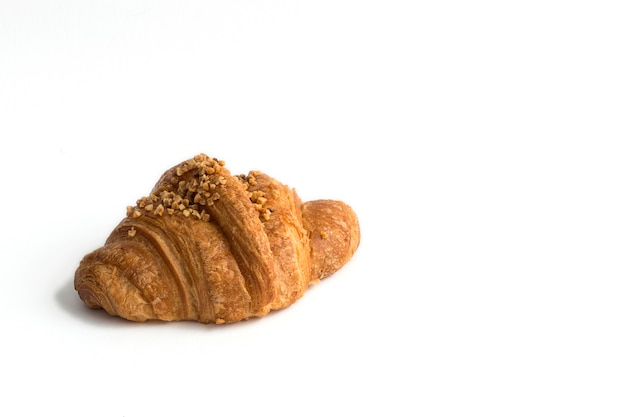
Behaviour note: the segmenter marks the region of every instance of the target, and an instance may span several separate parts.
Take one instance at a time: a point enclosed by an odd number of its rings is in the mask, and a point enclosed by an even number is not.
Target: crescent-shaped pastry
[[[200,154],[171,168],[163,174],[149,195],[138,200],[136,205],[127,208],[127,215],[110,235],[104,246],[85,256],[75,274],[74,286],[80,297],[89,308],[102,308],[108,313],[133,321],[160,320],[192,320],[204,323],[227,323],[266,315],[271,311],[289,306],[302,296],[309,285],[334,273],[349,260],[359,245],[360,231],[357,218],[353,210],[342,201],[320,200],[303,203],[293,189],[258,171],[251,172],[247,175],[232,176],[222,161]]]

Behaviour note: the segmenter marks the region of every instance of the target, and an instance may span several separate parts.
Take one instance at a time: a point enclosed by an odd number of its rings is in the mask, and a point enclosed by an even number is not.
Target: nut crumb
[[[320,237],[323,239],[327,239],[329,236],[327,232],[323,231],[320,232]]]
[[[135,206],[128,206],[126,213],[128,218],[137,218],[143,215],[157,216],[172,215],[178,215],[191,219],[208,222],[212,218],[208,212],[213,204],[219,204],[220,192],[216,192],[223,186],[228,186],[230,175],[224,167],[226,163],[216,158],[211,158],[204,154],[199,154],[168,171],[163,179],[153,191],[148,196],[138,199]],[[267,200],[261,191],[256,193],[254,202],[261,218],[267,220],[270,214],[265,206]],[[237,177],[245,187],[253,183],[257,184],[253,175],[248,177],[242,176]]]
[[[128,236],[131,237],[131,238],[135,236],[137,231],[136,230],[134,227],[131,227],[128,231]]]

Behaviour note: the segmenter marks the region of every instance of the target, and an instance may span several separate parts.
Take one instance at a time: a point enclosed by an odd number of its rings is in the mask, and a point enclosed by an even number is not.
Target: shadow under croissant
[[[68,314],[86,323],[104,326],[110,326],[131,325],[134,323],[118,317],[112,316],[100,309],[93,309],[87,308],[77,295],[74,288],[73,279],[68,279],[66,283],[56,291],[55,298],[59,306]]]
[[[195,328],[199,327],[208,328],[216,328],[225,326],[230,328],[244,325],[247,323],[257,322],[261,318],[252,318],[224,325],[216,325],[213,323],[206,324],[195,321],[172,321],[150,320],[143,322],[136,322],[127,320],[118,316],[109,315],[104,309],[92,309],[85,306],[78,296],[74,287],[74,279],[68,279],[67,283],[60,287],[55,294],[56,303],[68,314],[88,324],[105,327],[145,327],[146,325],[153,326],[165,326],[175,324],[179,327],[189,326]],[[286,309],[274,311],[270,315],[278,315]]]

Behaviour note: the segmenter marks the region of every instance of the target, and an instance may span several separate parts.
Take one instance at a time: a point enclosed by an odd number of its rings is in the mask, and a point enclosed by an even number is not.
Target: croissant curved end
[[[88,307],[94,309],[104,309],[108,314],[121,317],[135,321],[144,321],[156,318],[153,310],[136,288],[129,285],[124,285],[125,281],[118,279],[118,271],[116,267],[102,263],[91,261],[89,254],[83,261],[75,273],[74,286],[79,296]],[[129,309],[123,307],[132,304],[133,308]],[[110,291],[113,287],[116,291]]]
[[[353,209],[342,201],[332,200],[316,200],[303,203],[303,224],[310,234],[311,260],[312,265],[311,280],[321,279],[330,276],[348,262],[360,244],[360,229],[358,219]]]

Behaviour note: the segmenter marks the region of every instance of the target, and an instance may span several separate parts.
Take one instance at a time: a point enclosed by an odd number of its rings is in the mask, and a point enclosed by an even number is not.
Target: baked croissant
[[[289,306],[302,296],[309,285],[335,272],[351,258],[360,242],[360,230],[356,215],[349,206],[340,201],[320,200],[302,203],[295,191],[261,172],[253,171],[246,175],[232,176],[222,161],[200,154],[171,168],[163,174],[149,195],[138,200],[136,205],[127,208],[127,215],[110,235],[104,246],[85,256],[75,273],[74,286],[81,298],[89,308],[103,308],[106,312],[132,321],[161,320],[167,321],[192,320],[204,323],[227,323],[266,315],[271,311]]]

